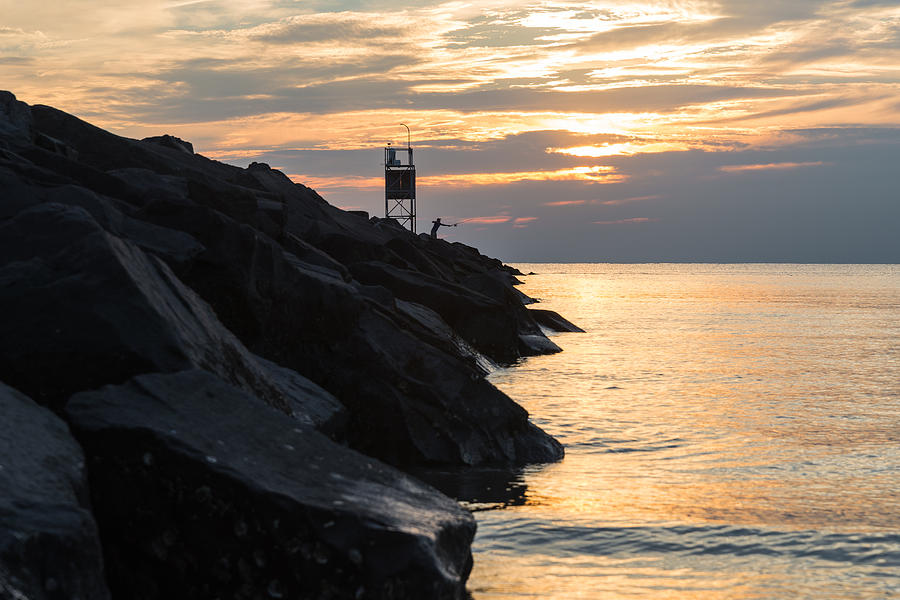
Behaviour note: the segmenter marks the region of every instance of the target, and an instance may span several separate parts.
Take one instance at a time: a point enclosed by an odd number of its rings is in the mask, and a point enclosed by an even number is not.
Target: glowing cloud
[[[728,173],[753,171],[776,170],[785,170],[810,167],[825,166],[831,164],[820,161],[813,162],[790,162],[774,163],[758,164],[730,165],[722,166],[717,170]]]
[[[511,221],[512,217],[505,215],[498,215],[494,216],[482,216],[464,219],[463,222],[474,224],[494,224],[507,223]]]
[[[635,154],[680,151],[685,151],[691,149],[691,145],[681,142],[630,143],[606,144],[599,146],[585,146],[566,148],[549,148],[548,152],[564,154],[572,156],[587,157],[628,156]]]
[[[445,186],[460,187],[496,185],[505,185],[513,183],[532,181],[584,181],[594,183],[619,183],[625,181],[626,176],[617,172],[613,166],[580,166],[571,168],[548,171],[534,171],[483,173],[451,174],[420,177],[417,181],[417,185],[423,187],[441,187]]]
[[[582,205],[586,204],[586,200],[564,200],[560,201],[553,201],[544,203],[541,205],[550,207],[561,206],[571,206]]]
[[[519,217],[514,219],[513,224],[513,228],[524,228],[528,227],[530,223],[536,221],[539,217]]]

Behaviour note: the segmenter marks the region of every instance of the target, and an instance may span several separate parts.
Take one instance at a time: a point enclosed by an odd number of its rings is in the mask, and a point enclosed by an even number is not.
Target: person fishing
[[[445,224],[441,222],[441,218],[439,216],[436,220],[432,221],[433,225],[431,232],[431,236],[433,239],[437,239],[437,234],[438,230],[441,226],[448,227],[454,227],[458,225],[458,223],[450,224]]]

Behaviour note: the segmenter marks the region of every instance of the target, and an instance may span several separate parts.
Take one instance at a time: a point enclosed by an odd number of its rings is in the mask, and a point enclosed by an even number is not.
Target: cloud
[[[543,206],[549,206],[553,207],[558,206],[568,206],[583,205],[587,202],[584,200],[563,200],[561,201],[554,201],[542,203]]]
[[[577,180],[600,184],[608,184],[619,183],[625,180],[626,176],[617,172],[613,166],[579,166],[565,169],[510,172],[493,172],[439,175],[419,177],[416,182],[418,187],[443,187],[447,186],[458,187],[505,185],[524,182]]]
[[[642,153],[649,153],[683,151],[691,149],[690,145],[684,142],[646,142],[636,141],[616,144],[604,144],[600,146],[585,146],[565,148],[548,148],[549,152],[564,154],[581,157],[601,157],[621,155],[630,155]]]
[[[498,215],[494,216],[481,216],[464,219],[464,222],[474,224],[487,224],[485,225],[507,223],[511,221],[512,217],[505,215]]]
[[[592,203],[607,206],[617,206],[625,204],[660,199],[661,195],[647,195],[643,196],[639,196],[616,199],[592,202]]]
[[[638,217],[634,217],[636,218],[631,218],[615,220],[599,221],[593,221],[592,224],[603,225],[609,225],[632,224],[652,222],[656,222],[659,220],[654,218]]]
[[[353,13],[325,13],[321,14],[294,16],[278,22],[265,24],[249,30],[246,34],[249,39],[256,41],[279,44],[306,44],[316,42],[381,44],[386,48],[391,41],[397,43],[407,38],[412,31],[413,27],[409,20],[403,19],[401,15],[391,18],[374,17],[370,15]]]
[[[720,166],[718,170],[727,173],[769,170],[785,170],[812,167],[825,166],[829,164],[821,161],[813,162],[788,162],[760,164],[728,165]]]

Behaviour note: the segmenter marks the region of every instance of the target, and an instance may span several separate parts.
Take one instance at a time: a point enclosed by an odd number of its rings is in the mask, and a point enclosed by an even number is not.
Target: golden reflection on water
[[[707,598],[818,597],[882,598],[886,589],[900,590],[900,442],[900,344],[900,267],[875,267],[742,265],[521,265],[522,272],[536,271],[521,289],[589,331],[585,334],[564,334],[556,338],[564,353],[531,359],[492,375],[492,381],[529,410],[534,421],[565,443],[568,456],[559,464],[531,467],[517,476],[525,489],[521,505],[480,513],[471,586],[476,600],[524,598]]]

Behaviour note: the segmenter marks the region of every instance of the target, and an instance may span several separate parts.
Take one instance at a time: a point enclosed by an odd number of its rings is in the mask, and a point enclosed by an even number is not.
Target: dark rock
[[[40,403],[56,407],[72,393],[111,382],[120,382],[142,372],[180,370],[194,366],[204,367],[287,411],[285,398],[239,341],[220,324],[208,306],[186,287],[157,259],[149,257],[135,246],[105,232],[85,209],[46,203],[26,210],[0,225],[0,315],[0,378],[27,392]]]
[[[257,356],[256,360],[267,370],[270,378],[285,395],[290,410],[289,414],[299,422],[313,427],[324,434],[339,437],[344,435],[349,417],[346,409],[331,393],[294,371]]]
[[[543,334],[537,322],[533,319],[531,311],[527,310],[520,298],[521,294],[514,286],[516,282],[515,278],[507,272],[498,269],[471,275],[461,282],[465,287],[492,299],[503,307],[505,311],[514,319],[515,331],[519,339],[519,346],[518,350],[521,356],[537,355],[560,352],[560,348]]]
[[[531,314],[537,323],[544,327],[557,332],[584,332],[584,330],[568,321],[557,313],[553,311],[542,309],[528,309]]]
[[[64,422],[20,393],[0,383],[0,525],[0,598],[15,600],[51,600],[77,598],[102,600],[109,597],[104,576],[101,549],[95,521],[90,513],[84,460],[81,449],[71,436]]]
[[[161,136],[155,136],[142,139],[141,141],[144,142],[156,144],[192,155],[194,154],[194,149],[192,144],[177,137],[166,134]]]
[[[34,133],[34,125],[30,107],[25,103],[17,100],[14,94],[0,90],[0,139],[15,143],[15,145],[29,143],[33,140]]]
[[[155,146],[150,144],[143,145],[139,142],[112,134],[64,112],[47,106],[35,105],[31,109],[36,131],[60,141],[75,149],[82,164],[97,170],[104,171],[111,169],[131,167],[140,167],[172,175],[172,164],[151,149]]]
[[[85,208],[102,228],[116,236],[129,240],[145,251],[163,258],[172,263],[182,263],[191,259],[205,249],[197,240],[183,232],[158,226],[129,216],[120,211],[113,200],[96,194],[85,188],[72,185],[66,185],[51,188],[42,193],[40,197],[43,202],[56,203]]]
[[[510,314],[502,304],[457,284],[424,275],[420,272],[399,268],[380,262],[360,262],[349,265],[354,277],[365,284],[386,286],[399,298],[427,306],[439,314],[459,335],[480,352],[501,363],[512,363],[519,357],[519,338],[514,315]]]
[[[189,191],[186,177],[172,175],[163,175],[145,168],[123,168],[109,170],[107,173],[140,190],[143,201],[140,205],[153,200],[183,200],[189,198]]]
[[[339,272],[302,262],[266,236],[221,214],[202,207],[153,204],[141,216],[165,227],[182,229],[198,239],[207,249],[178,271],[180,277],[212,305],[219,319],[253,352],[301,374],[333,393],[348,408],[347,440],[355,448],[394,464],[438,463],[455,464],[508,463],[559,459],[562,448],[538,429],[528,424],[527,413],[483,379],[485,371],[476,365],[476,353],[455,343],[453,337],[438,341],[439,327],[410,317],[409,311],[398,311],[389,292],[384,288],[347,284]],[[507,318],[501,306],[495,306],[495,318]],[[464,299],[472,294],[463,288],[456,286]]]
[[[355,448],[398,465],[430,464],[482,465],[487,464],[521,464],[559,460],[564,453],[561,445],[529,422],[527,412],[483,379],[483,371],[472,363],[451,356],[419,341],[411,335],[396,335],[396,323],[375,312],[365,312],[357,323],[360,339],[368,340],[361,354],[351,354],[352,364],[357,364],[357,373],[345,372],[344,381],[333,381],[327,387],[336,393],[353,414],[355,427],[351,427]]]
[[[35,145],[48,151],[55,154],[59,154],[71,160],[78,160],[78,151],[61,141],[42,133],[37,133],[34,138]]]
[[[38,203],[41,191],[30,185],[19,175],[3,164],[5,162],[0,157],[0,189],[2,189],[3,198],[0,202],[0,219],[10,218],[22,210]]]
[[[399,313],[409,318],[411,322],[406,325],[408,329],[433,346],[446,349],[449,354],[458,354],[472,359],[486,374],[496,369],[498,365],[489,358],[479,352],[455,332],[437,313],[426,306],[412,302],[396,300],[395,305]]]
[[[287,233],[282,243],[283,247],[292,255],[296,257],[308,266],[311,265],[322,267],[332,272],[338,273],[343,280],[349,282],[352,278],[346,267],[321,250],[289,233]]]
[[[469,547],[475,530],[474,519],[453,501],[385,465],[337,445],[204,371],[191,371],[174,374],[141,376],[125,385],[76,395],[65,409],[89,459],[92,497],[103,540],[111,589],[116,597],[140,599],[197,598],[294,598],[461,599],[472,562]]]

